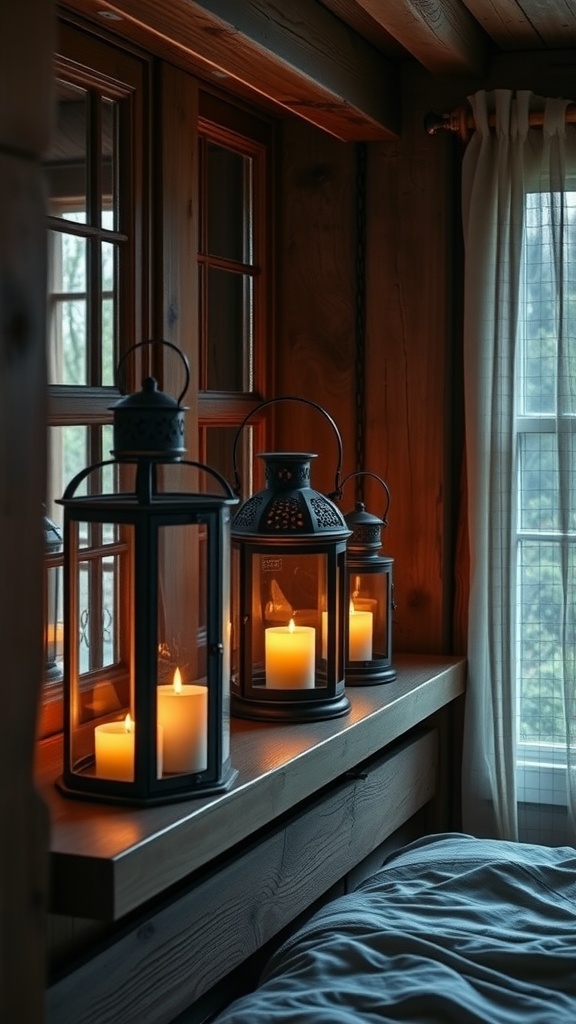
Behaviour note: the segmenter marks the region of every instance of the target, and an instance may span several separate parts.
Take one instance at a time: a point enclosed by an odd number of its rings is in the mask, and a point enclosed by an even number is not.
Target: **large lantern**
[[[61,501],[64,508],[64,769],[58,785],[66,795],[137,805],[148,805],[208,794],[228,788],[236,777],[230,761],[229,718],[230,632],[230,508],[239,502],[227,482],[207,466],[184,459],[184,407],[180,404],[189,384],[189,365],[181,352],[168,342],[143,342],[138,345],[163,344],[176,351],[185,365],[186,383],[177,401],[159,389],[154,378],[145,379],[141,391],[123,397],[113,407],[113,459],[84,468],[69,484]],[[182,481],[200,478],[219,493],[193,492],[182,488]],[[90,484],[95,478],[99,493],[93,493]]]
[[[392,664],[393,559],[381,553],[382,542],[381,531],[387,524],[387,517],[390,501],[390,492],[385,482],[373,472],[351,473],[343,482],[342,487],[354,476],[371,476],[381,484],[386,494],[385,509],[382,518],[367,511],[363,501],[357,502],[354,510],[345,515],[345,521],[352,532],[347,547],[346,570],[349,615],[346,654],[346,685],[368,685],[389,682],[397,676]]]
[[[311,453],[261,453],[265,466],[266,489],[245,500],[232,521],[233,628],[232,713],[240,718],[297,721],[328,719],[346,714],[351,707],[344,691],[344,658],[347,605],[345,598],[345,569],[346,541],[350,534],[342,514],[330,498],[312,489],[310,482]],[[337,437],[339,455],[335,486],[338,492],[342,452],[341,437],[334,422],[322,408],[306,400],[287,396],[265,402],[246,417],[236,435],[233,454],[237,491],[240,485],[236,464],[237,441],[249,418],[263,407],[282,400],[306,402],[327,417]]]

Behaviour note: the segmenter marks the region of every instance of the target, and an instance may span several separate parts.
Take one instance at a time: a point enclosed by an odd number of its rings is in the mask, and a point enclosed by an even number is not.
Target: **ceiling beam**
[[[66,0],[65,6],[102,24],[106,16],[113,31],[148,47],[161,55],[168,53],[192,63],[208,77],[215,77],[226,87],[234,88],[234,83],[300,117],[345,141],[364,141],[396,138],[399,131],[399,110],[392,64],[377,50],[319,4],[308,0],[292,0],[288,3],[274,3],[266,0],[143,0]]]
[[[460,0],[391,0],[387,3],[380,0],[356,0],[357,4],[361,7],[388,32],[417,60],[433,74],[461,74],[484,75],[486,70],[488,39]]]
[[[576,12],[573,4],[564,0],[532,0],[528,3],[513,0],[464,0],[470,12],[498,46],[505,50],[534,50],[548,47],[553,49],[573,46],[576,35]]]

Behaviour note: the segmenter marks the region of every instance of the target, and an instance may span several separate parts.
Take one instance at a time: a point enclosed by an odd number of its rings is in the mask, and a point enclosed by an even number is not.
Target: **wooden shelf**
[[[41,746],[38,762],[38,780],[51,815],[51,907],[54,912],[103,921],[115,921],[150,901],[271,823],[366,759],[379,752],[463,693],[465,686],[465,660],[453,657],[404,655],[397,658],[398,679],[380,686],[347,688],[352,707],[348,716],[330,721],[301,724],[260,723],[233,719],[231,730],[232,761],[239,774],[231,790],[214,797],[137,810],[67,799],[53,785],[61,769],[61,745],[53,740]]]

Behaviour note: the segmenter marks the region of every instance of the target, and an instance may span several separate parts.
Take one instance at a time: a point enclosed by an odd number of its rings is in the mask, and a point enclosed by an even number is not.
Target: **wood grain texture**
[[[387,553],[394,557],[395,594],[394,643],[397,650],[442,651],[450,648],[452,623],[454,480],[463,435],[453,433],[453,396],[461,384],[452,354],[453,219],[460,194],[456,174],[458,151],[453,149],[454,139],[433,140],[424,133],[422,107],[427,98],[407,80],[403,137],[400,143],[370,146],[368,171],[367,230],[367,298],[366,463],[387,481],[392,495],[385,541]]]
[[[154,306],[157,311],[158,323],[154,325],[153,336],[162,338],[177,346],[188,359],[192,382],[198,382],[198,275],[197,271],[198,209],[196,198],[198,167],[197,123],[198,115],[198,85],[191,76],[164,63],[161,68],[160,107],[162,148],[158,155],[163,183],[161,203],[156,204],[154,209],[155,235],[160,241],[153,255],[153,278],[157,289]],[[163,360],[163,388],[176,397],[182,391],[184,380],[182,361],[166,349]],[[198,418],[197,389],[193,384],[183,400],[188,409],[186,438],[187,458],[198,458],[197,432],[191,428]]]
[[[486,71],[487,39],[464,5],[457,0],[397,0],[392,3],[383,3],[379,0],[357,0],[358,4],[388,32],[395,38],[429,71],[437,73],[481,74]]]
[[[56,744],[45,743],[39,769],[52,818],[51,866],[53,911],[102,920],[117,920],[249,837],[368,757],[373,756],[461,694],[465,685],[465,664],[462,659],[410,657],[399,660],[397,680],[383,686],[350,689],[351,712],[344,718],[302,725],[232,720],[231,760],[239,775],[229,793],[148,809],[134,810],[64,799],[52,785],[61,765],[61,753]]]
[[[504,51],[517,50],[529,50],[565,48],[576,43],[576,10],[569,0],[500,0],[464,0],[465,5],[479,24],[495,43]]]
[[[50,987],[47,997],[47,1024],[166,1024],[299,915],[431,799],[435,791],[437,756],[436,732],[429,730],[362,768],[362,776],[339,782],[326,794],[173,901],[168,906],[136,925],[83,966]]]
[[[272,5],[264,0],[247,0],[241,4],[228,0],[103,0],[67,0],[67,8],[90,15],[101,23],[98,12],[106,10],[118,18],[114,25],[116,31],[149,46],[153,52],[159,44],[186,60],[193,60],[204,75],[224,77],[250,88],[254,96],[261,95],[278,104],[286,111],[318,125],[342,139],[391,138],[398,130],[398,112],[394,94],[391,69],[383,55],[321,6],[304,0],[294,0],[288,5]]]
[[[355,386],[356,274],[356,148],[336,141],[301,123],[284,123],[282,134],[282,189],[279,198],[280,208],[277,343],[276,356],[276,393],[298,395],[316,401],[334,418],[344,446],[344,473],[355,468]],[[327,494],[334,489],[337,460],[337,447],[333,430],[313,408],[277,406],[276,435],[277,450],[310,451],[319,456],[312,466],[312,486]]]

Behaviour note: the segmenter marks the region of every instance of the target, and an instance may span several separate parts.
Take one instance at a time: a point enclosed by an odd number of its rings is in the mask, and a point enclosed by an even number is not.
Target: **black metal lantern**
[[[346,654],[346,685],[368,685],[389,682],[397,676],[392,661],[393,563],[393,559],[380,553],[382,545],[381,531],[387,524],[387,517],[390,501],[390,492],[385,482],[373,472],[351,473],[343,482],[342,487],[354,476],[371,476],[383,485],[386,495],[386,506],[382,518],[367,511],[363,502],[358,501],[354,510],[345,516],[345,520],[352,533],[347,546],[346,571],[349,615]]]
[[[238,773],[231,767],[229,728],[230,631],[230,508],[239,502],[228,483],[210,467],[184,459],[184,407],[180,404],[189,384],[189,363],[173,344],[162,341],[137,345],[163,344],[176,351],[185,365],[186,384],[177,401],[158,389],[155,378],[146,378],[140,392],[125,396],[112,406],[114,421],[113,459],[84,468],[69,484],[60,503],[64,506],[64,769],[58,785],[66,795],[144,806],[227,790]],[[217,494],[182,489],[183,475],[207,474],[218,482]],[[90,493],[88,484],[95,479],[99,493]]]
[[[310,487],[310,463],[316,456],[311,453],[260,453],[265,464],[266,488],[244,501],[232,522],[233,627],[232,713],[241,718],[298,721],[327,719],[348,713],[350,705],[344,691],[344,656],[347,607],[345,599],[345,568],[346,542],[350,534],[342,514],[331,499]],[[338,491],[342,453],[340,434],[333,420],[321,407],[305,399],[289,396],[265,401],[244,419],[235,437],[233,456],[237,493],[240,487],[236,461],[237,440],[250,417],[266,406],[282,400],[305,402],[326,416],[336,435],[339,452],[336,485]]]
[[[43,520],[44,542],[44,641],[45,663],[44,676],[47,683],[55,683],[61,681],[63,674],[62,668],[63,646],[62,593],[62,549],[63,545],[62,534],[58,526],[45,514]]]

